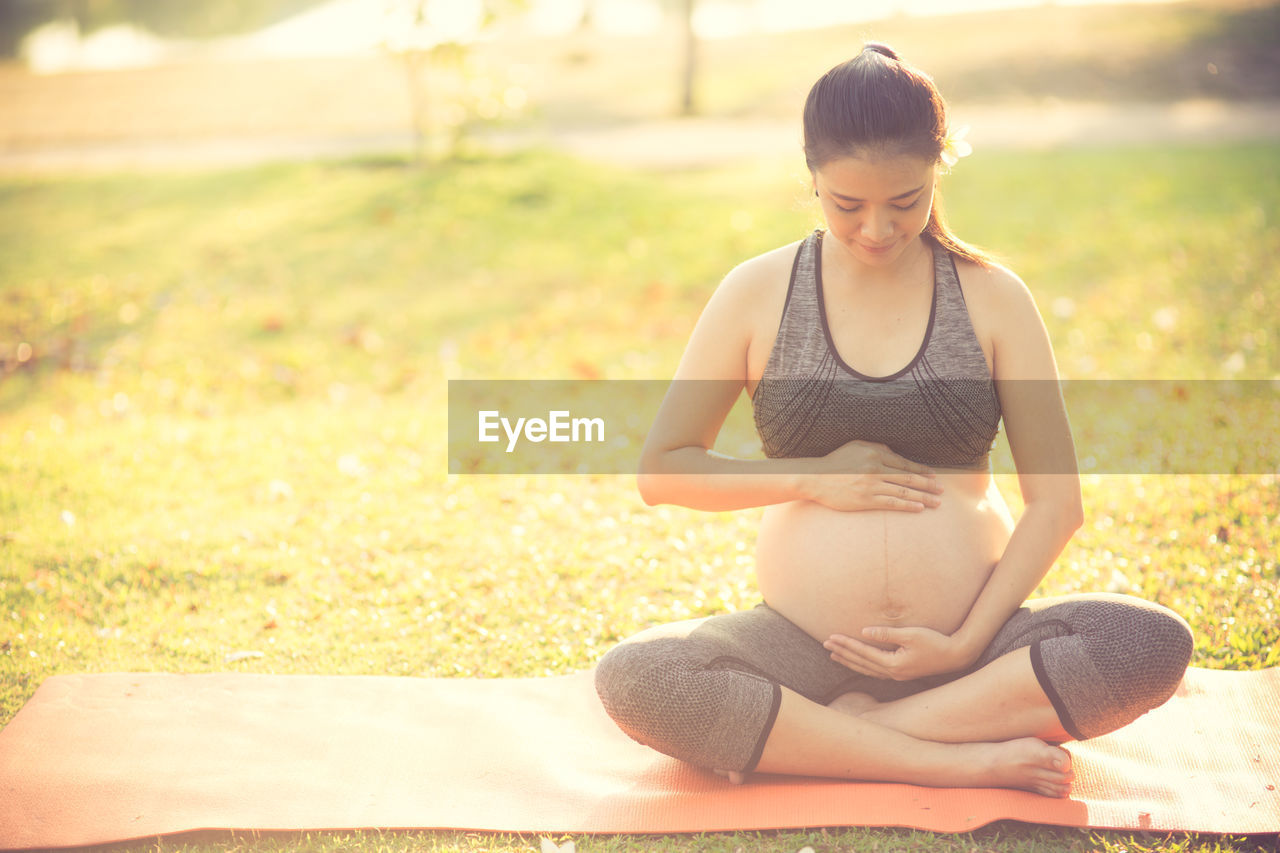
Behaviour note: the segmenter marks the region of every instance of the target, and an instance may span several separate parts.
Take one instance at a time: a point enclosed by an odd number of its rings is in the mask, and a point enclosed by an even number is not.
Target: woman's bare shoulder
[[[957,266],[969,310],[970,319],[996,378],[1056,378],[1057,374],[1052,348],[1044,322],[1030,290],[1020,277],[1005,267],[997,265],[986,267],[957,261]]]
[[[1032,316],[1038,317],[1038,310],[1030,290],[1023,280],[1009,268],[994,262],[986,266],[956,258],[957,271],[971,317],[976,327],[980,324],[998,324],[1025,322]]]
[[[796,246],[792,244],[754,257],[733,268],[723,279],[712,295],[698,320],[677,373],[678,378],[732,378],[743,380],[751,378],[752,353],[757,352],[762,335],[776,328],[785,298]]]
[[[754,339],[764,330],[776,327],[785,300],[798,242],[763,253],[738,264],[722,280],[712,296],[704,312],[704,317],[711,317],[729,326],[721,326],[722,331],[729,327],[734,327],[747,334],[749,339]]]
[[[738,264],[725,276],[720,287],[731,292],[734,297],[758,304],[759,300],[767,300],[771,297],[784,297],[800,242],[795,242],[763,253]]]

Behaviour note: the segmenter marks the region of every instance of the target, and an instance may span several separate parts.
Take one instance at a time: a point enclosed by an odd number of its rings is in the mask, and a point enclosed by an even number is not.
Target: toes
[[[1052,747],[1039,755],[1037,762],[1038,768],[1034,775],[1033,789],[1042,795],[1057,798],[1064,798],[1069,796],[1074,773],[1071,755],[1067,751],[1057,747]]]
[[[1071,790],[1071,785],[1057,780],[1040,780],[1031,787],[1035,792],[1048,797],[1059,798],[1059,799],[1068,797]]]
[[[1058,776],[1065,782],[1069,782],[1075,778],[1073,763],[1069,754],[1062,750],[1062,754],[1053,758],[1052,766]]]
[[[1066,798],[1071,792],[1073,775],[1069,772],[1065,773],[1060,771],[1042,770],[1037,777],[1035,785],[1037,791],[1044,795],[1059,798]]]
[[[1043,754],[1041,761],[1044,768],[1052,771],[1054,775],[1068,781],[1074,778],[1073,762],[1070,753],[1058,747],[1051,747],[1049,751]]]

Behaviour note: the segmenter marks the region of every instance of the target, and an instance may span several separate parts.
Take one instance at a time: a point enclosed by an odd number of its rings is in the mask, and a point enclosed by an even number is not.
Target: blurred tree
[[[681,50],[678,107],[679,114],[689,116],[697,113],[697,104],[695,95],[697,63],[697,39],[694,24],[694,14],[695,0],[658,0],[665,13],[674,15],[679,22]],[[577,26],[578,32],[589,32],[595,24],[597,0],[584,0]]]
[[[504,15],[524,8],[526,0],[388,0],[386,8],[392,31],[383,46],[404,70],[414,138],[413,157],[416,163],[453,156],[459,150],[467,124],[478,118],[492,118],[522,105],[520,97],[510,97],[512,89],[474,65],[470,44]]]
[[[679,0],[682,24],[682,39],[683,47],[680,98],[680,115],[690,116],[696,113],[695,82],[697,67],[697,39],[693,17],[695,0]]]
[[[578,21],[577,28],[580,32],[587,32],[593,28],[595,17],[595,0],[584,0],[582,10]]]
[[[83,34],[117,24],[133,24],[159,35],[192,38],[204,38],[255,31],[319,4],[324,0],[199,0],[195,2],[178,2],[174,0],[0,0],[0,56],[15,56],[24,36],[32,30],[53,20],[73,20]]]

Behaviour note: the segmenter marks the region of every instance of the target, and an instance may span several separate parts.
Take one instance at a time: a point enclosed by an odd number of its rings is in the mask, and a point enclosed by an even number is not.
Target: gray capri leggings
[[[778,712],[784,686],[823,706],[852,690],[886,702],[955,680],[1016,649],[1029,645],[1034,672],[1066,731],[1079,740],[1111,732],[1165,702],[1175,691],[1190,661],[1194,641],[1186,622],[1167,608],[1124,595],[1086,594],[1029,601],[1010,618],[978,660],[968,670],[911,681],[883,680],[857,673],[832,660],[823,645],[764,603],[752,610],[651,628],[613,648],[597,665],[594,684],[606,710],[623,731],[636,740],[670,756],[710,769],[749,771],[755,768]]]

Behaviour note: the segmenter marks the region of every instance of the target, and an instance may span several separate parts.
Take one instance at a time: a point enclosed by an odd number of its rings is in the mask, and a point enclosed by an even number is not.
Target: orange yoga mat
[[[641,747],[619,732],[598,705],[588,672],[546,679],[483,680],[329,676],[120,674],[59,676],[48,679],[0,735],[0,848],[86,845],[202,829],[308,830],[367,828],[444,828],[559,833],[653,833],[855,825],[966,831],[999,819],[1105,828],[1251,833],[1280,832],[1280,672],[1279,668],[1253,672],[1189,671],[1175,698],[1118,733],[1071,746],[1077,773],[1073,796],[1065,801],[997,789],[936,789],[917,786],[760,776],[740,787]]]

